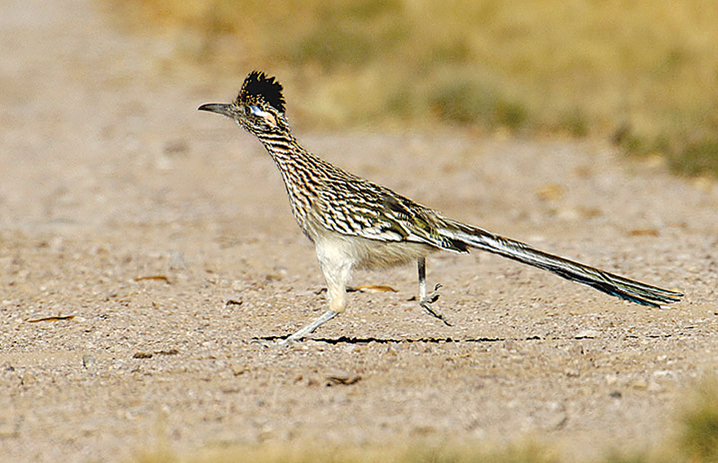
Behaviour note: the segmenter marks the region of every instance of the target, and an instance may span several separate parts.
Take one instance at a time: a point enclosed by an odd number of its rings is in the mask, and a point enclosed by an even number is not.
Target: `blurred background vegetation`
[[[630,154],[661,154],[679,173],[718,173],[718,3],[714,0],[506,0],[362,0],[109,0],[114,10],[146,33],[169,34],[179,57],[237,75],[238,82],[249,70],[257,68],[276,75],[288,88],[288,111],[305,125],[321,128],[361,127],[372,128],[448,125],[466,126],[476,131],[532,136],[607,137]]]
[[[138,453],[129,463],[222,463],[245,462],[268,463],[485,463],[555,463],[574,462],[574,458],[561,454],[560,445],[554,442],[535,442],[531,440],[516,443],[468,442],[464,441],[453,442],[442,439],[439,445],[415,440],[411,440],[386,446],[336,446],[330,443],[320,446],[316,443],[303,441],[294,445],[272,441],[252,446],[248,445],[207,449],[194,456],[178,456],[167,445],[148,451]],[[682,400],[677,404],[675,416],[663,418],[674,428],[659,444],[637,449],[607,449],[608,454],[592,459],[580,460],[598,463],[718,463],[718,381],[715,376],[706,376],[686,390]],[[649,441],[656,436],[645,436]]]

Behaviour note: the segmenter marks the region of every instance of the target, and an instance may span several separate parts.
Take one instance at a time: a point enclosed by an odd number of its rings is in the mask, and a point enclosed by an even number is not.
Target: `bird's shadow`
[[[385,344],[419,343],[430,344],[457,343],[492,343],[505,341],[509,338],[492,338],[488,337],[466,338],[457,338],[447,337],[435,338],[431,337],[413,338],[405,338],[353,337],[341,336],[337,338],[308,338],[301,342],[309,341],[318,342],[334,345],[341,344],[368,344],[372,343]],[[253,341],[262,342],[268,342],[272,343],[282,341],[288,336],[265,336],[252,338]],[[526,341],[541,340],[542,338],[538,336],[530,336],[525,338],[517,339]]]

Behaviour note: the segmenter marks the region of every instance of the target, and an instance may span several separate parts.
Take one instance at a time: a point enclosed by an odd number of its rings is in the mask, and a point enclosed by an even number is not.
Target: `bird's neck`
[[[300,227],[309,238],[313,240],[309,225],[308,213],[316,199],[317,189],[329,171],[334,167],[302,148],[290,133],[259,134],[258,137],[270,155],[281,174],[289,199],[293,214]]]
[[[307,170],[315,170],[318,165],[326,163],[302,147],[292,135],[288,132],[280,132],[278,133],[262,133],[257,136],[266,149],[283,175],[293,172]]]
[[[299,146],[295,138],[288,132],[272,132],[268,133],[264,132],[256,135],[261,143],[263,144],[269,153],[273,156],[281,156],[287,153],[295,150]]]

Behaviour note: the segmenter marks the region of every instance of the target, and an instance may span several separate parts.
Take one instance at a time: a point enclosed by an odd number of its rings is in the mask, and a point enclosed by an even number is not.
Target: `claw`
[[[439,283],[437,284],[436,284],[434,289],[432,293],[427,297],[425,302],[432,303],[436,302],[439,299],[440,295],[437,291],[443,286]]]
[[[437,283],[433,292],[426,297],[420,301],[419,305],[430,315],[440,320],[447,326],[452,326],[452,324],[447,321],[442,314],[434,310],[430,305],[435,302],[439,299],[440,295],[438,292],[442,285]]]

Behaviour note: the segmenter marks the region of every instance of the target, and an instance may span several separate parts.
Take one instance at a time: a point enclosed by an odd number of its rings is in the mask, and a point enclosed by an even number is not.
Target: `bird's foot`
[[[274,338],[275,339],[269,338],[254,338],[252,341],[253,344],[256,344],[263,348],[269,348],[279,346],[284,346],[288,345],[291,341],[287,338],[278,338],[280,339]]]
[[[271,346],[278,346],[276,347],[283,346],[287,346],[294,341],[296,340],[292,339],[290,335],[289,337],[272,342]]]
[[[305,336],[311,333],[311,331],[307,331],[305,326],[305,328],[293,334],[281,339],[277,339],[272,341],[270,345],[276,347],[289,346],[301,341],[305,338]]]
[[[313,332],[321,325],[332,319],[338,315],[338,312],[329,309],[318,318],[293,334],[284,339],[278,340],[273,343],[274,346],[286,346],[296,341],[300,341]]]
[[[432,292],[423,298],[419,301],[419,305],[430,315],[442,321],[446,326],[452,326],[444,317],[442,314],[434,310],[430,305],[438,300],[440,296],[438,291],[441,287],[441,284],[437,284]]]

